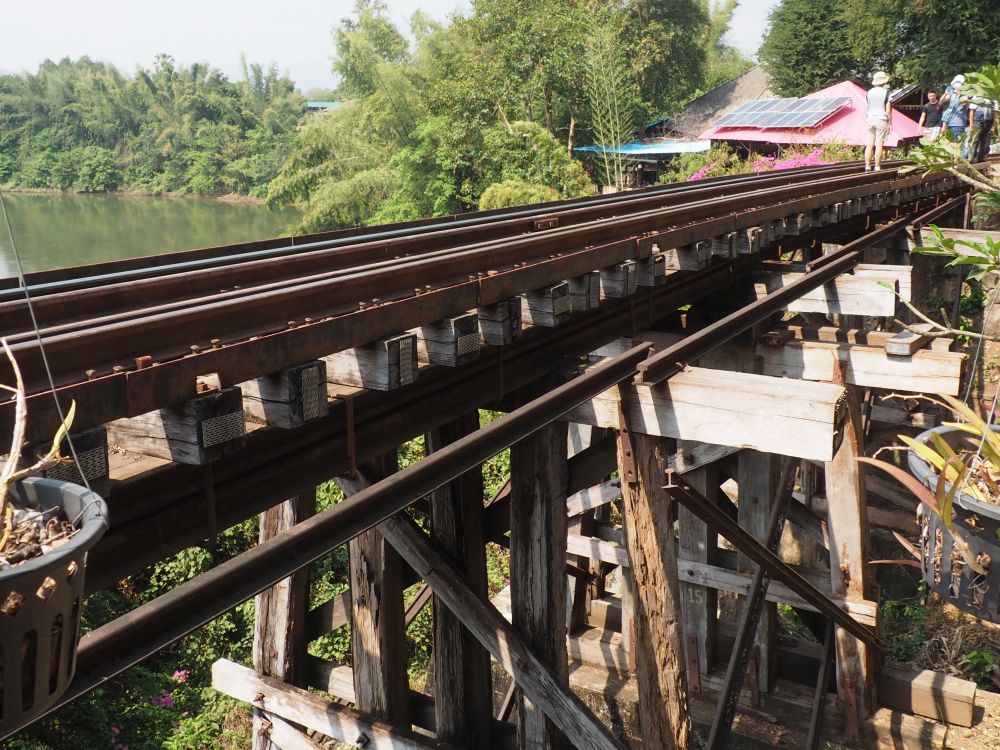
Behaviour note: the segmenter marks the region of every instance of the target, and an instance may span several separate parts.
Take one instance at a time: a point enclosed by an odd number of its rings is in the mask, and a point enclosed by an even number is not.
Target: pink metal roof
[[[851,101],[815,128],[803,128],[787,129],[780,128],[710,127],[698,137],[702,140],[758,141],[783,144],[812,144],[835,143],[864,146],[867,142],[866,121],[866,90],[850,81],[844,81],[807,95],[806,99],[817,98],[848,97]],[[885,141],[886,146],[896,146],[902,139],[921,136],[921,132],[916,122],[893,108],[891,123],[891,131]]]

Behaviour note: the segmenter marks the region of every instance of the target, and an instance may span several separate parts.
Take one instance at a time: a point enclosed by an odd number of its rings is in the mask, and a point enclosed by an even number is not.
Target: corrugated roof
[[[674,140],[664,141],[643,142],[637,140],[618,147],[605,147],[596,145],[577,147],[573,149],[576,151],[602,153],[619,153],[631,156],[669,155],[683,153],[693,153],[706,151],[710,149],[711,145],[710,141],[705,140],[697,141],[678,141]]]

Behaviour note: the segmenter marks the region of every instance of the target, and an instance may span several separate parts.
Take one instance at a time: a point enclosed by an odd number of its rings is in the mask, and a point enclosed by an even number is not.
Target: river
[[[42,194],[5,192],[3,197],[13,229],[15,241],[25,272],[61,267],[274,237],[287,234],[299,215],[295,208],[285,208],[273,211],[260,204],[227,202],[209,199],[185,199],[109,194]],[[16,275],[16,266],[6,227],[0,215],[0,277]]]

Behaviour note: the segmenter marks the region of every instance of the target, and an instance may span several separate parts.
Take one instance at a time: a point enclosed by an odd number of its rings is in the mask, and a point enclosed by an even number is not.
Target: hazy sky
[[[236,80],[240,77],[239,57],[242,51],[250,62],[277,63],[303,90],[334,85],[329,63],[332,52],[331,28],[352,11],[354,0],[172,0],[168,3],[138,0],[14,0],[5,4],[0,32],[0,72],[34,71],[42,60],[84,56],[112,63],[129,74],[139,65],[150,67],[156,53],[167,52],[183,63],[206,61]],[[734,19],[730,42],[753,55],[765,30],[767,12],[777,0],[742,0]],[[386,0],[393,20],[404,30],[411,14],[418,9],[442,21],[455,11],[468,10],[469,0]]]

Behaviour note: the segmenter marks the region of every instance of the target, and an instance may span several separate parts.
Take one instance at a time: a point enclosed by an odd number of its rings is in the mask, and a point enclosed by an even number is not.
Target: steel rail
[[[106,282],[134,280],[187,270],[203,269],[256,259],[288,257],[302,252],[364,242],[387,242],[445,230],[473,230],[481,225],[522,220],[521,231],[534,231],[533,219],[567,216],[571,209],[625,208],[637,201],[669,200],[673,194],[714,191],[717,196],[734,187],[772,182],[789,182],[808,179],[810,175],[848,173],[857,169],[857,162],[791,170],[780,174],[740,175],[706,179],[695,183],[680,183],[608,195],[556,201],[513,209],[499,209],[382,226],[375,229],[356,228],[296,237],[237,244],[108,262],[73,268],[34,272],[26,277],[30,290],[37,294],[75,289],[77,285],[89,286]],[[24,295],[15,277],[0,280],[0,301]],[[279,246],[259,248],[277,242]]]
[[[599,268],[644,255],[643,247],[622,239],[661,229],[665,222],[711,216],[721,210],[720,201],[701,201],[687,206],[644,212],[623,218],[603,219],[583,225],[451,250],[431,257],[419,256],[385,269],[349,271],[335,278],[316,281],[308,278],[276,290],[199,304],[194,300],[179,310],[159,311],[155,308],[140,317],[90,327],[44,337],[44,345],[70,372],[81,373],[85,370],[147,354],[157,360],[187,354],[192,343],[218,339],[228,341],[283,330],[289,320],[342,316],[360,300],[379,298],[403,303],[422,285],[452,286],[486,269],[505,268],[531,257],[563,253],[568,245],[598,245],[602,242],[616,243],[563,256],[564,262],[577,261],[564,275],[498,294],[489,293],[497,286],[495,277],[478,280],[478,298],[446,314],[454,314]],[[858,180],[856,176],[751,192],[725,201],[724,208],[731,211],[747,210],[768,202],[770,210],[781,210],[781,201],[791,199],[803,189],[851,189]],[[40,374],[35,363],[38,341],[32,337],[11,345],[29,382]],[[98,352],[112,342],[118,349],[101,361]],[[891,186],[892,179],[866,185],[873,191]],[[359,339],[342,348],[365,343]],[[611,257],[599,258],[602,248]],[[415,326],[432,320],[413,320]]]
[[[751,324],[762,321],[804,294],[828,282],[862,262],[864,249],[902,230],[908,225],[922,220],[905,217],[888,224],[844,246],[822,259],[822,263],[814,262],[814,269],[794,281],[744,308],[721,319],[689,337],[661,351],[640,365],[640,381],[646,383],[661,382],[685,367],[687,363],[722,345],[746,329],[745,321],[750,318]],[[955,198],[945,204],[954,208],[961,202],[962,198]]]
[[[168,279],[172,293],[152,289],[144,284],[126,283],[68,293],[32,298],[35,313],[48,336],[135,319],[142,316],[194,309],[197,304],[217,304],[284,290],[291,292],[308,284],[341,279],[353,273],[384,270],[389,282],[398,282],[400,268],[420,261],[455,260],[475,254],[477,259],[463,268],[466,274],[501,268],[546,257],[554,246],[549,242],[542,242],[542,232],[534,235],[495,239],[467,246],[435,250],[409,257],[384,260],[370,258],[364,263],[336,261],[336,270],[322,271],[322,259],[303,256],[297,259],[300,263],[266,261],[263,269],[251,262],[232,268],[217,269],[207,281],[191,273]],[[12,327],[7,339],[12,345],[35,337],[26,305],[22,302],[0,304],[0,314]],[[670,208],[661,217],[665,222],[703,217],[733,205],[731,198],[724,203],[716,200],[702,200]],[[788,197],[787,184],[776,188],[753,191],[753,202]],[[105,310],[110,306],[127,306],[137,302],[143,305],[109,315],[87,318],[88,311]],[[810,189],[841,184],[837,178],[826,178],[822,181],[805,183],[800,187]],[[532,254],[525,241],[535,237],[544,247]],[[392,298],[390,283],[381,291],[374,291],[381,299]],[[263,277],[270,282],[244,288],[248,284]],[[231,286],[238,282],[237,289],[219,292],[219,285]],[[598,219],[583,226],[601,225],[611,219]],[[440,278],[429,275],[423,282],[440,283]],[[373,248],[374,253],[363,252],[360,257],[380,254],[380,248]],[[295,311],[286,311],[286,319],[277,321],[283,325]],[[211,291],[208,296],[196,297],[197,291]],[[653,212],[644,212],[633,217],[640,220]],[[418,285],[422,279],[411,278],[409,284]],[[164,303],[160,297],[150,295],[165,294],[168,301]],[[299,271],[307,271],[307,277],[295,276]],[[316,317],[323,313],[314,309],[310,314]],[[501,256],[496,252],[499,247],[507,251]],[[337,297],[355,303],[346,295]],[[18,325],[23,333],[13,333]],[[277,274],[283,280],[271,281]],[[668,209],[655,209],[657,214]],[[416,287],[403,287],[407,292]],[[569,238],[568,243],[581,241]],[[593,238],[589,244],[599,244]]]
[[[439,256],[462,246],[501,241],[528,233],[542,234],[520,220],[501,220],[477,223],[473,230],[449,228],[428,234],[407,235],[388,242],[381,240],[366,240],[339,247],[306,251],[301,245],[295,255],[261,258],[243,256],[236,262],[171,273],[158,273],[149,280],[122,280],[86,284],[81,280],[30,287],[35,312],[42,324],[46,326],[108,309],[149,305],[150,301],[182,304],[199,293],[217,295],[222,288],[245,287],[228,294],[245,297],[260,285],[293,284],[300,274],[315,276],[324,272],[343,272],[348,269],[381,261],[392,264],[416,255],[424,257]],[[716,188],[688,190],[667,196],[641,196],[632,200],[625,208],[615,207],[613,212],[597,211],[590,207],[571,207],[548,217],[556,220],[561,228],[669,208],[680,210],[689,205],[717,205],[719,200],[736,197]],[[8,321],[9,331],[30,329],[31,321],[22,289],[0,292],[0,317]],[[751,191],[740,191],[738,195],[797,184],[805,191],[817,183],[811,172],[753,181]],[[844,176],[844,170],[822,173],[821,183]],[[851,172],[859,183],[871,178]]]
[[[55,708],[72,701],[215,618],[299,570],[361,533],[458,477],[634,373],[636,364],[648,354],[650,344],[642,344],[589,370],[585,374],[515,410],[491,424],[291,528],[82,637],[77,654],[77,675]]]

